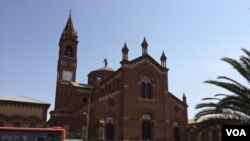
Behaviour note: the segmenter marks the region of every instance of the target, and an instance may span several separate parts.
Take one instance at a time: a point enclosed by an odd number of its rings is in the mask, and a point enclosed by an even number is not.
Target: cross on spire
[[[69,14],[71,17],[72,10],[71,9],[69,10],[70,14]]]

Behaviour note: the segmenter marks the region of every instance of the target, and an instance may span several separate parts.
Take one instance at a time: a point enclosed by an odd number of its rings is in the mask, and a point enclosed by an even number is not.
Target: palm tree
[[[213,97],[201,99],[205,102],[203,103],[197,104],[195,108],[200,110],[195,116],[195,121],[200,121],[197,128],[197,132],[200,132],[201,130],[213,125],[232,124],[250,124],[250,91],[249,87],[250,81],[250,52],[246,49],[242,48],[241,50],[247,55],[245,56],[241,56],[239,60],[228,58],[222,58],[222,60],[228,63],[247,81],[247,85],[243,85],[243,84],[237,81],[225,76],[219,76],[218,79],[220,80],[208,80],[204,82],[210,84],[223,88],[227,90],[232,94],[217,94]]]

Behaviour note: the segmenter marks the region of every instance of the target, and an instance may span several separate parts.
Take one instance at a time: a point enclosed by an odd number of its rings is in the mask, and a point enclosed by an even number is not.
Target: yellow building
[[[4,126],[23,127],[41,127],[45,126],[47,117],[47,111],[50,105],[51,104],[47,103],[24,96],[0,96],[0,126]]]

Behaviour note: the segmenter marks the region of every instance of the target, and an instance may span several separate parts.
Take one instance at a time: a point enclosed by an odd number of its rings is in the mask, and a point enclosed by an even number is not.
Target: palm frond
[[[203,101],[208,100],[222,100],[219,98],[213,98],[207,97],[209,98],[204,98],[202,99]]]
[[[250,69],[250,58],[248,58],[244,56],[243,55],[240,59],[240,60],[244,65],[244,67],[248,70],[250,70],[249,67]],[[249,72],[248,71],[248,73],[249,73]]]
[[[230,81],[234,83],[240,87],[242,87],[243,89],[247,89],[250,90],[245,86],[243,85],[238,82],[237,81],[225,76],[219,76],[218,79],[222,79]]]
[[[232,92],[237,95],[246,95],[247,92],[248,94],[247,90],[244,90],[244,88],[239,86],[239,85],[233,83],[229,83],[223,82],[212,80],[208,80],[204,82],[207,83],[215,85],[225,89]]]
[[[217,107],[219,105],[217,103],[211,102],[209,103],[201,103],[196,105],[195,108],[197,109],[210,107],[211,108]]]
[[[250,59],[250,51],[246,50],[248,49],[242,48],[241,49]]]
[[[246,71],[241,63],[241,62],[238,61],[230,58],[222,58],[222,60],[228,63],[232,66],[234,67],[232,68],[235,68],[248,82],[249,84],[250,82],[250,77],[247,73],[247,71]]]
[[[225,82],[213,80],[208,80],[204,82],[210,84],[223,88],[233,94],[217,94],[213,97],[203,98],[202,100],[207,101],[196,105],[195,108],[200,110],[195,116],[195,121],[199,123],[196,131],[197,133],[206,128],[210,126],[226,124],[250,124],[250,91],[249,86],[246,86],[239,82],[235,80],[225,76],[219,76],[218,79],[221,80],[225,80]],[[222,60],[228,63],[235,69],[236,69],[239,74],[250,84],[250,52],[246,49],[242,48],[242,50],[247,56],[241,56],[239,61],[229,58],[222,58]]]

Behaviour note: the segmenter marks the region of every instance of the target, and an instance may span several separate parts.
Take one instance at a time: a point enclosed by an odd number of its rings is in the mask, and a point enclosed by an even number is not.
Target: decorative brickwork
[[[66,128],[68,132],[81,132],[84,139],[88,130],[89,136],[94,139],[109,140],[125,140],[129,141],[142,140],[167,141],[187,141],[187,110],[186,97],[184,101],[179,99],[169,92],[168,87],[168,69],[166,65],[167,56],[163,53],[159,60],[160,64],[150,56],[148,51],[149,45],[144,37],[141,47],[142,51],[142,55],[130,61],[127,54],[129,50],[126,43],[122,49],[121,58],[121,67],[116,70],[111,69],[107,65],[107,59],[104,67],[90,72],[88,75],[88,84],[75,83],[75,76],[76,64],[67,66],[59,60],[67,62],[76,62],[76,56],[66,57],[72,53],[59,55],[57,88],[56,93],[56,105],[55,110],[51,111],[51,118],[48,123],[50,126],[57,125],[62,126]],[[77,46],[76,34],[72,34],[66,37],[63,36],[64,40],[60,40],[60,44],[59,52],[64,52],[64,45],[72,45],[73,55],[77,54],[76,50]],[[62,70],[71,70],[73,74],[71,81],[63,79]],[[89,126],[86,125],[89,117]],[[70,28],[74,29],[72,23]],[[65,27],[69,27],[68,22]],[[70,24],[72,22],[69,16]]]

